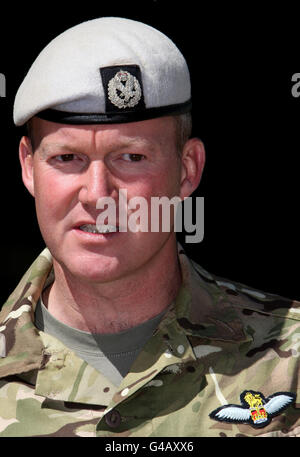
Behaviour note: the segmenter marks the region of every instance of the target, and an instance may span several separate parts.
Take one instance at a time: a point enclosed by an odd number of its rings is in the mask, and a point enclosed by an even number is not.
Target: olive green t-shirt
[[[105,376],[114,384],[118,386],[121,382],[123,378],[128,372],[130,367],[140,351],[157,327],[166,310],[165,310],[153,318],[141,324],[127,330],[112,334],[91,333],[73,328],[57,320],[48,310],[43,303],[42,298],[40,298],[37,303],[35,314],[35,324],[38,329],[55,337],[84,360]]]

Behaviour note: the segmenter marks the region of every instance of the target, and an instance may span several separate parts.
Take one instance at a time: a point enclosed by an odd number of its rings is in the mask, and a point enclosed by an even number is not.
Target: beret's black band
[[[44,120],[58,123],[71,124],[75,125],[78,124],[103,124],[122,123],[135,122],[165,116],[182,114],[190,111],[192,106],[191,99],[184,103],[152,108],[142,110],[107,113],[74,113],[61,111],[53,109],[47,109],[36,114],[36,116]]]

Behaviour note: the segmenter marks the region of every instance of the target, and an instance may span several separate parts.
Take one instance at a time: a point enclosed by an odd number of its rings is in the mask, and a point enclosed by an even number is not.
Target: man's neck
[[[93,333],[116,333],[133,327],[152,318],[168,307],[177,295],[181,282],[181,276],[176,244],[169,243],[163,250],[153,257],[150,261],[137,271],[132,274],[114,281],[102,283],[92,283],[74,278],[67,272],[54,260],[55,282],[44,291],[43,300],[49,311],[55,318],[72,327]]]

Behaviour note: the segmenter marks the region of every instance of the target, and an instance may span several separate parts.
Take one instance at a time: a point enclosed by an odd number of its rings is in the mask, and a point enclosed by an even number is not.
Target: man
[[[188,259],[176,241],[173,220],[169,231],[128,228],[127,224],[134,213],[136,197],[147,204],[147,210],[139,218],[149,222],[153,217],[151,202],[153,197],[186,198],[198,187],[205,161],[203,144],[196,138],[189,138],[191,101],[189,75],[184,58],[172,42],[158,31],[144,24],[122,18],[101,18],[80,24],[68,30],[51,42],[37,58],[24,80],[16,96],[14,115],[16,125],[28,124],[28,136],[22,137],[19,150],[23,182],[35,199],[38,222],[47,247],[30,268],[3,307],[0,317],[1,352],[0,369],[0,436],[295,436],[300,435],[298,344],[299,303],[251,289],[213,276]],[[102,218],[105,202],[115,203],[117,216],[108,222]],[[122,212],[124,197],[129,204],[125,219]]]

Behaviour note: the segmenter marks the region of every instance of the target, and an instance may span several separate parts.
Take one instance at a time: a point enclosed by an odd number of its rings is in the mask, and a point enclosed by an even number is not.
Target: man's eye
[[[133,162],[137,162],[142,160],[146,157],[145,156],[141,154],[137,154],[127,153],[122,155],[125,161]]]
[[[63,155],[58,155],[56,158],[61,162],[69,162],[73,160],[74,158],[74,154],[61,154]]]

